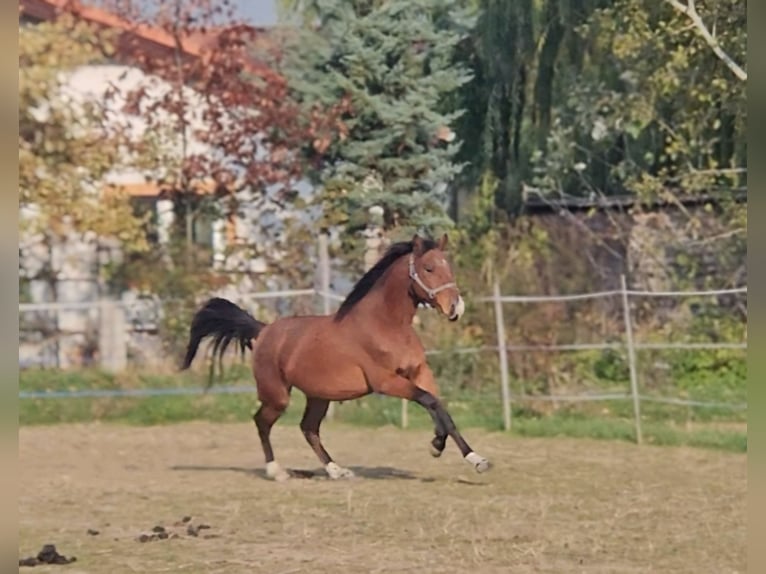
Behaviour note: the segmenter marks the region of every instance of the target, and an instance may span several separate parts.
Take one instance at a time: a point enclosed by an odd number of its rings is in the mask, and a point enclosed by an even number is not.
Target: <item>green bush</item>
[[[620,382],[630,380],[629,367],[627,361],[622,353],[612,349],[605,349],[599,353],[598,357],[593,363],[593,374],[599,379],[612,382]]]

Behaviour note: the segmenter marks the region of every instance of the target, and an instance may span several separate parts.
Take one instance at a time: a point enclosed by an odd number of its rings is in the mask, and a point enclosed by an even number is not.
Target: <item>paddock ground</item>
[[[253,425],[196,422],[152,427],[97,424],[26,427],[19,428],[19,558],[35,555],[45,543],[54,543],[61,554],[78,558],[73,564],[20,567],[22,572],[111,573],[212,573],[261,572],[272,574],[327,573],[576,573],[686,572],[723,574],[746,571],[746,455],[690,448],[637,446],[622,442],[557,438],[530,439],[474,430],[465,433],[475,449],[492,460],[495,467],[485,475],[476,475],[450,443],[441,459],[432,459],[426,451],[430,433],[389,427],[375,429],[328,424],[323,429],[324,443],[339,463],[353,468],[360,477],[350,481],[325,480],[314,455],[294,425],[278,424],[273,434],[276,456],[285,467],[315,472],[318,476],[277,483],[264,479],[260,447]],[[171,537],[142,543],[136,538],[162,525]],[[193,537],[186,529],[209,525]]]

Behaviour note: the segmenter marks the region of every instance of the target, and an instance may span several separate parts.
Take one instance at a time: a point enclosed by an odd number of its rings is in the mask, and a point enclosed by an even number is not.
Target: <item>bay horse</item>
[[[230,301],[220,298],[212,298],[193,316],[188,347],[181,369],[190,367],[202,339],[211,336],[214,342],[213,355],[221,355],[231,341],[238,341],[242,350],[252,348],[252,369],[261,405],[253,417],[263,449],[268,477],[281,482],[290,476],[276,461],[270,439],[271,428],[289,405],[291,389],[295,386],[307,396],[300,428],[331,479],[354,477],[354,472],[335,463],[320,441],[319,430],[331,401],[345,401],[376,393],[417,402],[428,411],[435,425],[435,435],[429,447],[434,458],[442,455],[448,435],[454,440],[464,458],[479,473],[491,468],[488,460],[474,452],[457,428],[441,401],[433,374],[427,363],[423,346],[412,325],[419,303],[434,307],[451,321],[457,321],[464,311],[464,303],[444,251],[448,241],[446,234],[437,242],[416,234],[412,240],[393,244],[376,264],[362,276],[336,312],[332,315],[283,317],[270,324],[263,323]]]

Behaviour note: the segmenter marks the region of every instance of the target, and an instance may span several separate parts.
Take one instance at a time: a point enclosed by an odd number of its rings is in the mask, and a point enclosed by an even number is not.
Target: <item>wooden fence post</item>
[[[510,394],[507,351],[507,345],[502,302],[499,283],[495,280],[493,288],[493,298],[496,324],[498,349],[500,366],[501,384],[503,407],[504,427],[506,431],[510,430],[512,425],[511,400]]]
[[[328,315],[331,313],[331,303],[329,295],[330,287],[330,271],[329,256],[328,237],[326,233],[322,232],[318,238],[318,250],[320,285],[323,314]],[[330,402],[328,407],[327,418],[331,420],[335,418],[336,410],[336,403]]]
[[[640,397],[638,391],[637,372],[636,367],[635,350],[633,338],[631,316],[626,278],[624,274],[621,277],[621,286],[625,328],[626,334],[626,344],[628,357],[630,377],[631,391],[633,404],[636,439],[637,444],[643,444],[640,414]]]
[[[125,309],[122,305],[115,301],[103,299],[99,303],[99,350],[101,367],[108,372],[118,372],[124,370],[127,366],[127,338]]]

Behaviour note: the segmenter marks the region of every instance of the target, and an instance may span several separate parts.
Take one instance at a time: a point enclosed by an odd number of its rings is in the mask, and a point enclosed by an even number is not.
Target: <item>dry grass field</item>
[[[20,571],[82,573],[215,573],[262,572],[272,574],[325,573],[577,573],[681,572],[726,574],[746,571],[746,455],[690,448],[638,446],[623,442],[555,438],[525,439],[474,430],[465,433],[477,451],[493,460],[494,468],[486,475],[476,475],[450,443],[441,459],[432,459],[426,450],[431,433],[388,428],[372,429],[329,424],[323,430],[324,443],[339,463],[353,468],[360,477],[347,481],[327,481],[297,427],[279,423],[274,432],[275,451],[282,466],[316,472],[316,476],[277,483],[264,479],[261,451],[254,428],[248,424],[213,424],[199,422],[150,427],[99,424],[22,427],[19,432],[21,478],[19,558],[35,555],[45,543],[54,543],[61,554],[78,558],[73,564],[20,567]],[[165,528],[169,538],[140,542],[137,538],[157,525]]]

